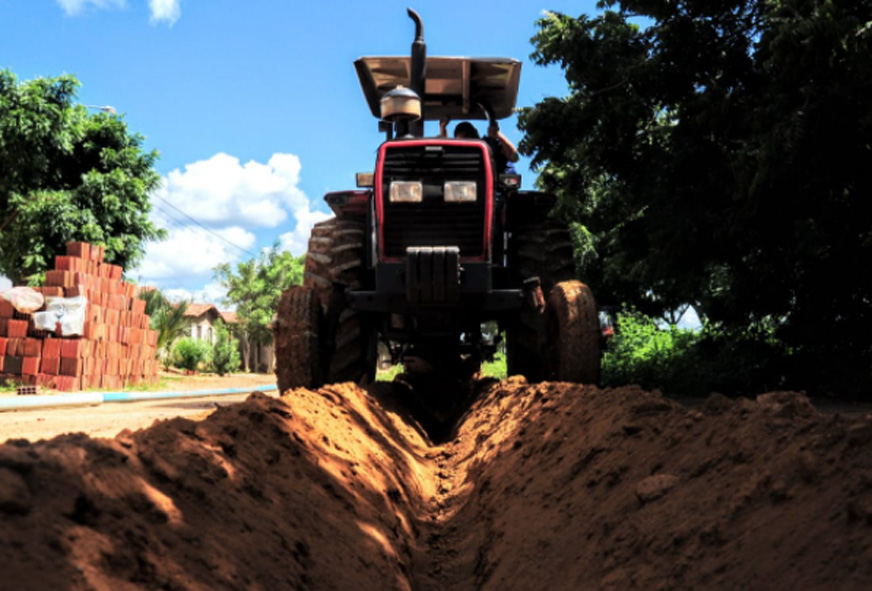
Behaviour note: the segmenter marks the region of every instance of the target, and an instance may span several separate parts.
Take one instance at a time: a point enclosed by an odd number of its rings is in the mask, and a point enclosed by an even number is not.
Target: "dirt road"
[[[482,393],[446,444],[433,445],[404,409],[402,395],[392,384],[377,384],[368,393],[348,384],[291,392],[279,399],[256,394],[242,404],[219,409],[203,421],[176,419],[106,441],[70,435],[37,444],[18,442],[0,448],[0,590],[183,590],[399,589],[404,590],[573,589],[844,590],[872,589],[872,419],[821,414],[799,393],[771,393],[753,400],[731,401],[715,395],[694,410],[634,388],[606,390],[567,384],[528,385],[513,380],[481,385]]]
[[[6,412],[0,412],[0,444],[10,439],[24,438],[34,441],[50,438],[67,433],[84,433],[93,437],[113,437],[124,429],[135,430],[150,427],[155,421],[179,417],[201,420],[219,407],[243,401],[249,396],[245,394],[186,399],[172,399],[68,408],[53,408]],[[173,379],[168,382],[168,389],[184,391],[249,387],[274,384],[276,378],[270,374],[239,374],[225,377],[203,375]]]

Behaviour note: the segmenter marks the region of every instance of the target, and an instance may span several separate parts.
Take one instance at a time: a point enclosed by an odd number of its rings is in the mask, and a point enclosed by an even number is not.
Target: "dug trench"
[[[289,392],[279,400],[254,393],[245,403],[220,409],[201,423],[178,418],[105,440],[72,434],[41,442],[10,441],[0,447],[0,588],[4,590],[156,590],[406,589],[425,590],[519,589],[664,589],[868,590],[872,582],[872,419],[821,414],[800,394],[775,393],[736,402],[715,395],[695,410],[636,388],[606,390],[561,383],[531,385],[511,380],[479,384],[480,394],[448,442],[434,446],[402,409],[394,385],[380,384],[367,392],[349,384]]]

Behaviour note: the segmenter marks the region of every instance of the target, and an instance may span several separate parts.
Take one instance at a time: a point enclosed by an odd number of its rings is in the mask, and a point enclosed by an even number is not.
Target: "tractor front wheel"
[[[575,269],[571,239],[567,225],[557,220],[549,219],[542,221],[526,223],[514,229],[509,249],[509,263],[521,281],[535,276],[539,277],[543,294],[547,301],[554,286],[573,277]],[[523,309],[508,327],[506,349],[508,375],[523,375],[529,382],[537,382],[547,378],[546,349],[548,345],[544,315],[537,310]]]
[[[321,306],[315,290],[309,287],[293,286],[284,292],[281,297],[274,326],[275,353],[277,362],[275,370],[280,394],[297,387],[314,388],[319,387],[323,382],[319,352],[320,346],[319,338],[322,322]]]
[[[567,281],[556,284],[547,301],[545,313],[548,339],[544,359],[547,379],[555,381],[568,381],[587,384],[598,384],[600,375],[600,330],[597,306],[590,287],[578,281]]]
[[[282,302],[289,301],[278,308],[276,332],[276,371],[281,388],[283,374],[296,386],[316,387],[323,384],[350,381],[358,384],[374,380],[377,354],[377,331],[364,315],[344,305],[344,298],[334,292],[334,285],[343,285],[349,289],[359,289],[363,286],[365,266],[365,225],[360,221],[337,218],[331,218],[314,226],[310,237],[306,259],[303,287],[291,287],[282,297]],[[318,322],[315,331],[313,350],[305,360],[299,360],[286,345],[279,346],[279,332],[282,322],[289,323],[285,315],[293,312],[290,304],[302,296],[294,294],[301,289],[306,291],[306,306],[315,306],[318,316]],[[301,376],[300,363],[307,367],[312,362],[318,363],[318,370]],[[298,383],[305,376],[312,376],[310,384]]]

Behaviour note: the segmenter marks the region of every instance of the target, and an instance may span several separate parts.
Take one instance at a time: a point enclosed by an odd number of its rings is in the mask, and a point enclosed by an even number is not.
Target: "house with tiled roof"
[[[215,332],[214,325],[217,320],[221,318],[221,313],[214,304],[189,303],[185,313],[185,317],[189,322],[189,335],[195,339],[211,343],[215,343]]]
[[[190,321],[189,335],[193,338],[211,343],[215,343],[215,324],[219,318],[229,327],[239,341],[239,349],[243,364],[243,369],[259,372],[269,372],[273,370],[274,360],[274,350],[272,345],[261,345],[253,346],[248,341],[246,335],[234,329],[234,326],[238,325],[238,317],[235,311],[220,311],[213,303],[190,303],[184,316]]]

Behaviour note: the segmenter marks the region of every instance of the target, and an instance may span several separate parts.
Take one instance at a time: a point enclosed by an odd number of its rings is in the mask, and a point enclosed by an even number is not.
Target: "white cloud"
[[[221,302],[226,296],[226,289],[219,283],[214,281],[205,285],[201,289],[195,290],[190,290],[182,288],[175,288],[167,289],[163,291],[164,296],[172,302],[179,302],[183,301],[199,303],[213,303],[221,310],[228,310],[234,308],[234,306],[225,305]]]
[[[150,21],[154,24],[165,22],[172,27],[181,15],[181,0],[148,0],[150,15]],[[64,12],[70,16],[79,14],[89,6],[99,9],[116,8],[126,7],[126,0],[56,0]]]
[[[298,187],[301,166],[297,156],[290,154],[274,154],[266,164],[250,161],[243,165],[237,158],[224,153],[218,153],[210,158],[185,165],[184,170],[176,169],[168,173],[163,186],[157,193],[159,207],[162,198],[189,215],[208,225],[220,226],[232,223],[248,228],[263,227],[276,227],[288,218],[287,209],[294,213],[298,211],[308,211],[309,202],[306,196]]]
[[[11,288],[12,286],[12,282],[6,277],[2,275],[0,275],[0,291]]]
[[[256,236],[242,228],[235,226],[214,230],[214,234],[196,226],[169,228],[167,240],[149,243],[142,264],[132,275],[142,277],[146,281],[203,277],[211,277],[214,267],[222,263],[235,261],[248,255],[227,243],[232,243],[243,249],[249,249],[255,244]]]
[[[99,9],[125,6],[125,0],[56,0],[67,15],[74,15],[80,13],[89,5]]]
[[[157,23],[161,21],[166,21],[171,27],[181,16],[180,0],[149,0],[149,6],[151,14],[151,23]]]
[[[280,236],[280,245],[283,250],[287,250],[296,256],[305,253],[308,247],[308,241],[311,230],[315,223],[328,219],[332,215],[317,211],[310,211],[308,207],[303,210],[298,210],[296,213],[297,225],[293,231],[285,233]]]
[[[168,240],[148,244],[145,256],[139,268],[129,274],[147,284],[154,284],[182,299],[201,301],[205,297],[216,303],[226,294],[213,280],[213,268],[222,263],[234,264],[253,256],[232,246],[228,242],[248,251],[256,252],[256,230],[274,228],[283,223],[294,229],[279,236],[281,247],[298,255],[305,252],[311,227],[317,222],[329,218],[328,214],[314,210],[308,198],[299,186],[301,167],[299,158],[292,154],[274,154],[265,164],[253,161],[242,164],[238,158],[223,152],[206,159],[191,163],[166,175],[160,188],[153,196],[151,218],[155,224],[168,230]],[[187,218],[180,211],[210,228],[206,230]],[[271,242],[275,233],[266,231],[270,237],[266,242]],[[220,234],[222,240],[210,232]]]

